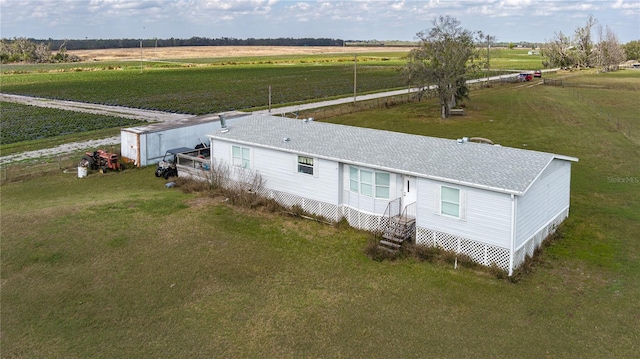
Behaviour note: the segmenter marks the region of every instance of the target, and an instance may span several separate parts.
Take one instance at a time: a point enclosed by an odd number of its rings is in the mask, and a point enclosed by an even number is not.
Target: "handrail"
[[[407,223],[409,218],[415,219],[416,217],[416,202],[413,202],[413,203],[406,205],[400,217],[402,219]]]
[[[401,198],[397,198],[389,202],[383,216],[389,219],[397,215],[400,215],[400,210]]]

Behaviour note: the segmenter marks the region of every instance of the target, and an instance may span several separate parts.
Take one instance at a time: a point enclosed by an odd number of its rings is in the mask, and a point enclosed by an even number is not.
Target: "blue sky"
[[[242,39],[246,38],[309,37],[337,38],[347,40],[415,40],[416,33],[429,28],[434,17],[442,15],[450,15],[460,20],[463,27],[472,30],[479,30],[497,37],[497,41],[518,41],[543,42],[553,38],[557,31],[572,35],[577,26],[583,26],[591,13],[602,27],[609,26],[623,43],[640,39],[640,0],[470,0],[378,1],[364,0],[342,1],[304,1],[254,0],[232,1],[173,0],[0,0],[0,36],[4,38],[23,37],[44,39],[123,38],[189,38],[194,36],[214,38],[227,37]],[[597,41],[597,27],[592,38]]]

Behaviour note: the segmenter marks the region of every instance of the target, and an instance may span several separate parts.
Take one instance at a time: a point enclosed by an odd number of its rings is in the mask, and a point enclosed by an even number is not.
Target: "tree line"
[[[0,62],[4,64],[18,62],[41,63],[71,62],[80,61],[80,57],[69,55],[67,52],[66,45],[63,41],[59,44],[58,49],[55,53],[51,50],[51,46],[43,42],[37,43],[25,38],[15,38],[11,40],[0,39]]]
[[[563,34],[560,30],[552,39],[546,42],[542,53],[549,59],[543,62],[543,67],[559,67],[564,69],[575,68],[594,68],[598,67],[604,72],[617,70],[620,64],[626,60],[640,60],[638,41],[632,41],[624,45],[621,44],[616,34],[607,26],[599,25],[594,17],[590,15],[584,26],[578,26],[575,30],[573,36]],[[594,29],[598,40],[594,42]]]
[[[66,50],[119,49],[117,48],[160,47],[195,46],[344,46],[345,41],[340,39],[324,38],[269,38],[259,39],[255,38],[241,39],[226,37],[218,38],[192,37],[188,39],[171,38],[167,39],[77,39],[66,40],[52,39],[38,39],[26,38],[0,39],[0,56],[3,63],[12,62],[57,62],[78,60],[67,56]],[[51,49],[58,49],[54,54]]]

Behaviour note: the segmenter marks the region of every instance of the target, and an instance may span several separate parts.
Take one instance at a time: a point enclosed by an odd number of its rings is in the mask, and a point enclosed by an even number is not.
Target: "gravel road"
[[[13,102],[29,105],[98,114],[137,119],[152,122],[169,122],[192,117],[194,115],[177,114],[150,110],[76,102],[63,100],[56,100],[0,93],[0,101]],[[51,148],[14,154],[0,157],[0,164],[10,163],[27,159],[33,159],[69,153],[89,148],[96,148],[120,143],[120,136],[109,138],[65,144]],[[270,110],[255,111],[256,113],[277,115],[315,108],[324,107],[352,102],[355,99],[351,96],[339,99],[278,108]],[[417,91],[417,89],[401,90],[357,96],[355,101],[361,101],[404,94]],[[490,77],[489,80],[499,80],[504,78],[517,76],[517,72],[513,74]],[[486,81],[486,79],[481,79],[466,81],[470,83]]]

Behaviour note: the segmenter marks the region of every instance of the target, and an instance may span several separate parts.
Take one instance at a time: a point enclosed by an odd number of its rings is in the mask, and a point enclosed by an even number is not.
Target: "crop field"
[[[114,128],[126,127],[140,123],[140,121],[118,117],[91,114],[30,106],[6,102],[2,102],[1,107],[2,115],[0,119],[0,142],[3,146],[17,142],[47,138]]]
[[[327,99],[352,95],[354,90],[354,54],[333,54],[214,57],[209,58],[148,60],[141,72],[140,61],[129,59],[122,61],[88,62],[75,64],[11,65],[3,66],[3,92],[8,93],[113,105],[152,109],[181,113],[202,114],[234,110],[251,110],[265,108],[269,105],[269,87],[271,87],[271,106],[288,105],[319,99]],[[357,53],[356,79],[357,93],[363,94],[407,87],[407,81],[401,70],[406,61],[407,50],[400,52]],[[522,50],[514,50],[503,55],[508,63],[497,65],[503,58],[497,57],[491,61],[497,63],[491,67],[509,70],[540,68],[520,59]],[[482,77],[486,75],[483,71],[475,76]]]
[[[247,357],[308,358],[349,357],[632,358],[640,351],[640,240],[640,145],[627,135],[570,89],[533,82],[473,90],[463,116],[441,121],[437,101],[428,100],[323,119],[330,122],[455,139],[464,136],[483,136],[503,145],[557,153],[580,158],[572,167],[571,214],[560,229],[561,237],[545,250],[530,272],[514,282],[497,279],[485,271],[406,259],[378,262],[368,259],[362,251],[371,235],[338,225],[328,225],[255,209],[237,208],[210,192],[191,193],[165,188],[165,181],[154,177],[152,167],[105,174],[92,173],[85,179],[64,172],[0,185],[1,285],[0,357],[5,358],[106,358]],[[173,69],[157,69],[139,75],[133,70],[8,75],[12,86],[54,93],[56,80],[62,91],[95,99],[76,88],[119,99],[127,92],[131,102],[148,104],[154,86],[164,86],[152,77]],[[612,74],[562,73],[552,76],[602,87],[580,90],[584,97],[638,127],[636,73],[627,71]],[[214,68],[180,68],[185,77],[173,96],[190,99],[191,83]],[[106,93],[107,78],[119,72],[142,81],[125,82],[140,91]],[[300,81],[304,66],[291,65],[293,76]],[[286,78],[286,74],[272,64],[265,68]],[[179,84],[180,73],[166,77]]]
[[[56,73],[33,73],[7,76],[3,80],[3,91],[9,93],[104,104],[143,108],[182,113],[203,114],[234,110],[244,110],[267,107],[269,103],[269,87],[271,86],[271,104],[300,103],[317,98],[328,98],[353,93],[353,64],[327,66],[317,65],[247,65],[150,70],[142,73],[135,70],[109,71],[87,71]],[[363,93],[403,87],[406,83],[395,66],[362,66],[358,71],[358,89]]]

